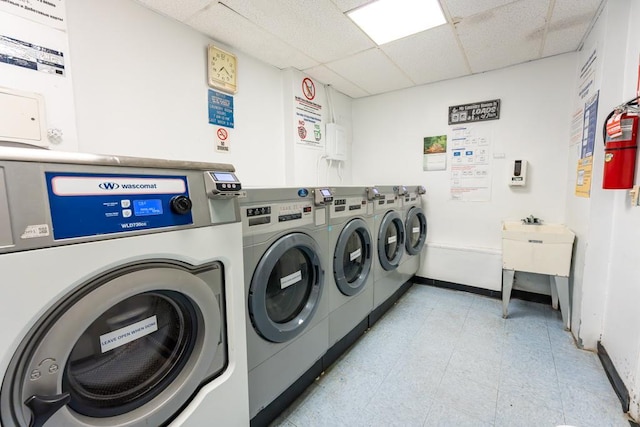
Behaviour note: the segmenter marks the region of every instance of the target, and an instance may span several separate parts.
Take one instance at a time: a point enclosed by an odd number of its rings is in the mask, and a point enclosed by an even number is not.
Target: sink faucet
[[[542,220],[539,218],[537,218],[532,215],[521,220],[524,224],[533,225],[537,225],[542,224]]]

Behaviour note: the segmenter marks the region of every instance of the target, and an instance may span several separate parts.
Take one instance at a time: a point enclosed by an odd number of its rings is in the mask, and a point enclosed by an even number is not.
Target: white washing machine
[[[290,390],[301,377],[315,377],[322,371],[321,358],[328,348],[328,301],[325,283],[328,266],[328,238],[326,205],[332,201],[329,189],[278,188],[274,189],[247,189],[245,197],[240,198],[240,210],[243,228],[248,356],[250,413],[253,425],[266,425],[273,419],[294,399],[297,392]]]
[[[405,251],[398,268],[403,283],[413,278],[420,268],[421,260],[421,255],[427,236],[427,220],[422,207],[422,196],[426,191],[424,186],[409,186],[408,190],[402,185],[400,193],[405,194],[401,197],[403,208],[403,218],[405,226]]]
[[[0,345],[0,425],[5,426],[113,426],[206,425],[245,425],[249,422],[246,364],[245,322],[243,313],[241,227],[238,221],[237,199],[215,190],[214,173],[222,180],[233,179],[233,167],[229,165],[73,154],[37,149],[0,147],[0,270],[2,278]]]
[[[373,201],[375,238],[376,242],[376,255],[374,259],[374,311],[380,307],[383,312],[389,309],[387,305],[397,299],[398,293],[404,283],[398,270],[405,248],[405,229],[402,217],[402,200],[398,194],[399,186],[377,186],[367,188],[368,198]],[[376,314],[370,324],[374,323],[380,317]]]
[[[327,283],[327,291],[329,298],[329,345],[332,349],[325,357],[325,366],[336,360],[368,327],[368,316],[373,308],[373,263],[376,247],[376,240],[373,235],[374,228],[373,203],[367,199],[365,187],[332,187],[334,201],[328,208],[329,216],[329,252],[332,274],[328,274]]]

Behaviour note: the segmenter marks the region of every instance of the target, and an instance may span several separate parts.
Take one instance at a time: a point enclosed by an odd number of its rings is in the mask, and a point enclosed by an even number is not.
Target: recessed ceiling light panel
[[[376,44],[380,45],[447,23],[438,0],[377,0],[347,13],[348,17],[354,21]]]

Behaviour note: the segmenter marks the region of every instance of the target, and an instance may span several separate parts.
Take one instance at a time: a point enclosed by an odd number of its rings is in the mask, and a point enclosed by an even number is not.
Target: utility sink
[[[558,276],[569,277],[572,249],[575,234],[565,226],[560,224],[524,224],[520,222],[502,222],[502,241],[503,269],[521,271]]]

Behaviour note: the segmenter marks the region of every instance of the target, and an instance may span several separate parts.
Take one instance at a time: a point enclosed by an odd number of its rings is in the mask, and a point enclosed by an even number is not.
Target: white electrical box
[[[0,87],[0,110],[2,118],[0,121],[0,140],[4,141],[24,143],[46,147],[48,146],[45,115],[44,104],[44,98],[40,95],[35,93],[23,92]]]
[[[527,179],[526,180],[527,174],[527,160],[514,160],[510,173],[509,186],[525,186]]]
[[[346,130],[343,126],[333,123],[328,123],[326,126],[326,159],[331,160],[346,161],[348,156],[347,153],[347,135]]]

